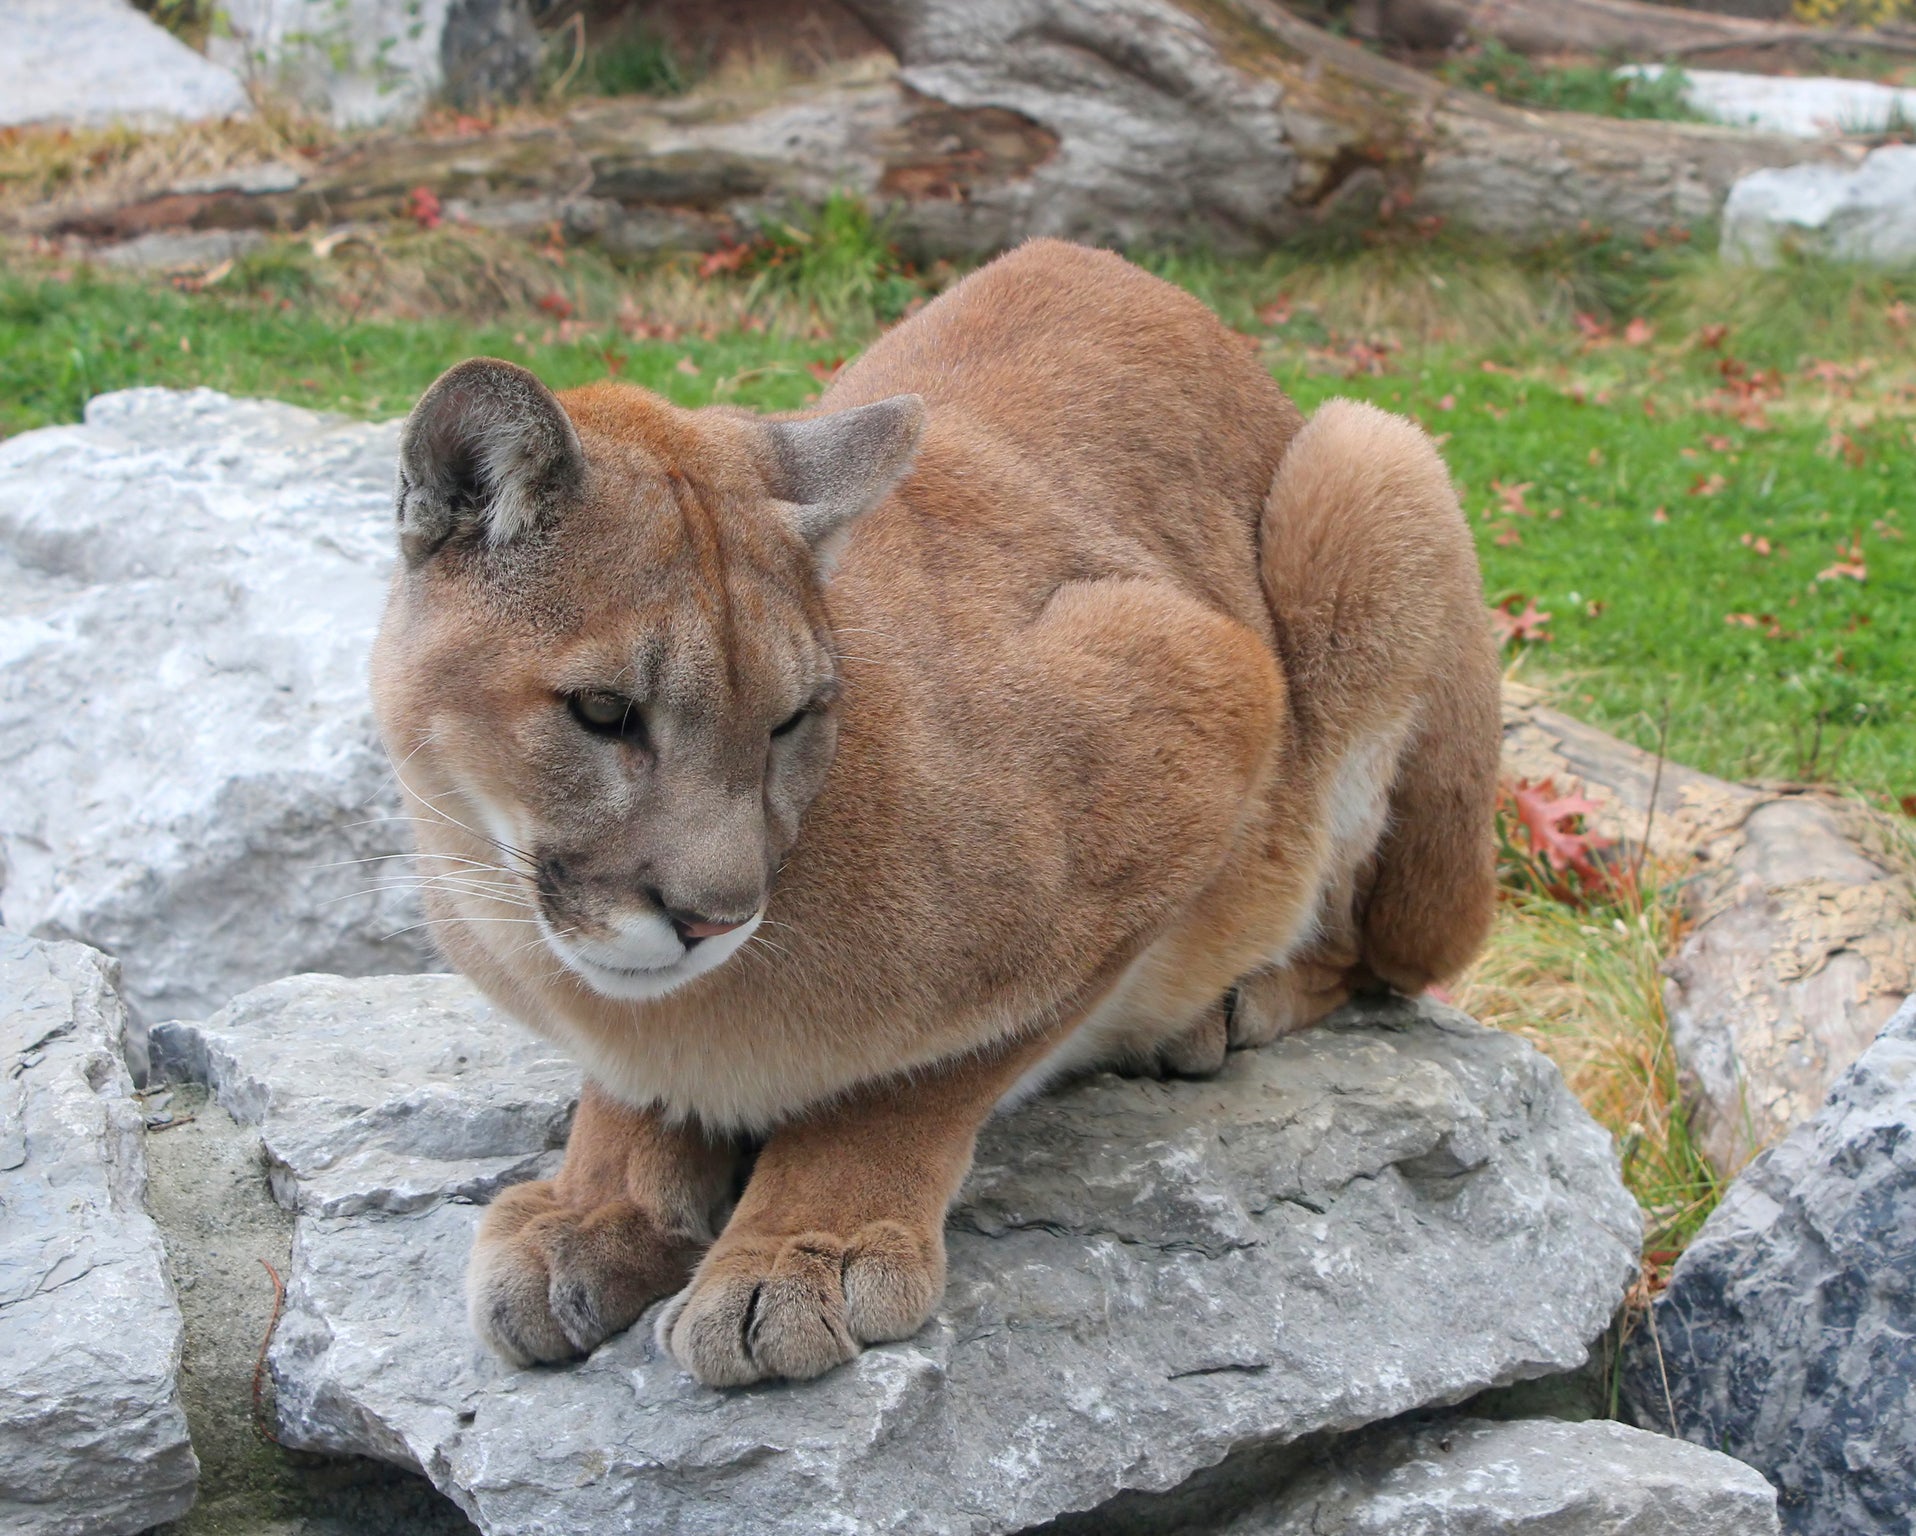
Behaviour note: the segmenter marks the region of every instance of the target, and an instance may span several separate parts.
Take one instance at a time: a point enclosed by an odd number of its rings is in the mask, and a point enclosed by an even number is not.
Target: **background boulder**
[[[11,928],[86,942],[123,960],[126,998],[139,1018],[207,1013],[244,988],[297,971],[393,972],[420,968],[425,952],[414,903],[383,874],[382,858],[411,844],[366,705],[366,665],[392,553],[391,491],[397,424],[353,425],[280,404],[237,401],[206,391],[137,390],[94,398],[83,425],[26,433],[0,444],[0,911]]]
[[[0,127],[42,123],[100,126],[116,123],[148,127],[245,115],[251,110],[247,94],[237,75],[199,54],[123,0],[0,0]]]
[[[528,93],[536,80],[543,47],[524,0],[222,0],[225,31],[211,40],[211,53],[234,68],[283,90],[343,128],[414,121],[438,99],[466,108],[513,100]]]
[[[1756,170],[1736,181],[1723,205],[1722,250],[1727,257],[1760,265],[1773,265],[1793,248],[1841,260],[1890,266],[1916,261],[1916,145],[1888,145],[1871,151],[1859,165],[1809,164]]]

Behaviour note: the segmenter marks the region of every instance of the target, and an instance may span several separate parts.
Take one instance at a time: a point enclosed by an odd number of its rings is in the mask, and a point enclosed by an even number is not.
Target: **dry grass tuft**
[[[1507,889],[1487,949],[1453,991],[1455,1004],[1488,1024],[1522,1035],[1553,1059],[1582,1103],[1618,1140],[1626,1183],[1646,1213],[1645,1265],[1660,1279],[1720,1196],[1720,1181],[1691,1137],[1663,1000],[1661,965],[1680,941],[1684,925],[1674,871],[1645,864],[1638,892],[1626,892],[1614,902],[1580,909],[1531,890]]]

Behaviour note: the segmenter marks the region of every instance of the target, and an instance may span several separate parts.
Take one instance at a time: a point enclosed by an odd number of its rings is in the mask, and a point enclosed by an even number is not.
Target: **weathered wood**
[[[1916,52],[1916,32],[1898,26],[1866,30],[1809,27],[1632,0],[1364,0],[1352,8],[1353,31],[1368,39],[1418,51],[1449,49],[1464,43],[1493,39],[1516,52],[1532,56],[1571,53],[1637,58],[1680,59],[1781,49],[1853,53],[1871,51]]]
[[[295,227],[395,213],[413,188],[433,190],[451,216],[530,232],[551,225],[622,251],[717,244],[842,188],[886,209],[902,242],[921,255],[986,253],[1039,233],[1125,246],[1184,245],[1227,251],[1261,250],[1333,219],[1357,225],[1424,218],[1519,241],[1686,226],[1711,218],[1742,173],[1833,153],[1824,146],[1712,126],[1631,121],[1524,110],[1441,82],[1313,27],[1269,0],[847,0],[850,7],[896,55],[896,66],[801,81],[767,102],[706,93],[668,101],[629,98],[583,105],[558,118],[460,139],[399,137],[357,142],[318,165],[295,191],[160,194],[124,206],[39,209],[29,227],[110,239],[161,228]]]

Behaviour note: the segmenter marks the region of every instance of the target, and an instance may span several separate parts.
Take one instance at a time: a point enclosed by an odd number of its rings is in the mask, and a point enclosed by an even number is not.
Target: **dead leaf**
[[[1492,491],[1498,496],[1505,511],[1518,516],[1532,516],[1533,512],[1526,503],[1525,493],[1534,486],[1534,482],[1520,482],[1507,485],[1494,477],[1490,483]]]
[[[1519,594],[1513,594],[1489,610],[1492,624],[1500,647],[1512,643],[1546,643],[1553,637],[1544,626],[1552,617],[1551,613],[1538,610],[1534,602]]]
[[[1687,493],[1693,496],[1704,497],[1717,495],[1728,486],[1725,477],[1719,473],[1712,472],[1709,476],[1698,476]]]
[[[745,243],[731,245],[722,245],[702,258],[697,269],[698,276],[702,279],[709,279],[723,272],[738,272],[751,253],[752,247]]]
[[[1655,333],[1654,326],[1641,316],[1631,320],[1624,329],[1623,338],[1626,344],[1633,346],[1645,346],[1653,339]]]
[[[690,355],[684,355],[679,358],[675,366],[679,373],[689,376],[698,376],[702,371]]]
[[[1817,574],[1815,581],[1820,581],[1845,578],[1865,583],[1868,575],[1865,555],[1859,534],[1853,534],[1848,541],[1839,540],[1837,547],[1838,560]]]

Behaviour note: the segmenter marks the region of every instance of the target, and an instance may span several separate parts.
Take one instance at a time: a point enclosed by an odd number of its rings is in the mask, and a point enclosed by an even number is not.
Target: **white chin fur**
[[[598,941],[574,943],[559,937],[540,918],[541,930],[548,945],[563,964],[601,996],[621,1000],[656,999],[727,962],[750,938],[762,920],[762,912],[732,932],[706,939],[687,950],[664,920],[651,917],[630,925],[622,942]]]

